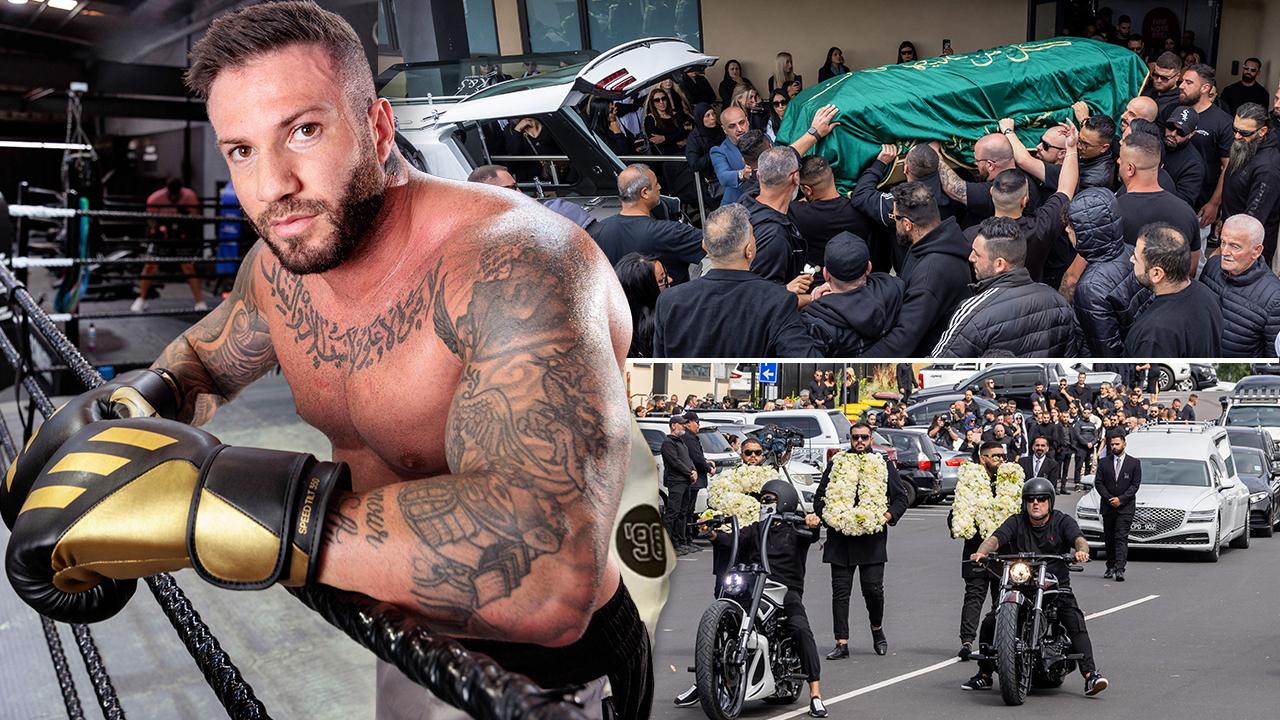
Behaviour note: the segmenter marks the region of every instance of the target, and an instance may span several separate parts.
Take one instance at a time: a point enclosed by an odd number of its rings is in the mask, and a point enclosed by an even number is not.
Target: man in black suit
[[[1028,479],[1035,477],[1043,477],[1050,481],[1060,494],[1068,494],[1061,471],[1061,466],[1049,453],[1049,443],[1047,437],[1039,436],[1032,443],[1032,454],[1021,458],[1017,462],[1023,469]]]
[[[1136,495],[1141,483],[1141,467],[1139,461],[1126,453],[1125,431],[1119,427],[1108,430],[1109,456],[1099,461],[1096,477],[1096,486],[1101,499],[1101,511],[1104,528],[1104,538],[1107,554],[1105,578],[1114,577],[1117,582],[1124,582],[1128,547],[1128,535],[1136,510]]]
[[[697,479],[691,485],[686,495],[682,511],[686,522],[691,522],[694,518],[695,501],[699,490],[708,487],[708,476],[714,472],[714,464],[706,458],[703,446],[699,438],[700,422],[697,413],[691,410],[686,410],[683,415],[685,420],[684,433],[681,438],[687,447],[692,465],[697,472]],[[689,552],[698,552],[702,548],[692,543],[692,538],[687,535],[688,541],[684,549]]]
[[[674,415],[669,418],[670,432],[664,439],[661,449],[661,454],[663,461],[663,480],[667,490],[667,496],[664,508],[663,520],[678,555],[688,554],[690,542],[687,524],[689,519],[684,512],[686,496],[690,493],[690,488],[697,479],[697,472],[691,460],[688,447],[681,437],[685,432],[683,415]]]
[[[887,553],[887,527],[896,524],[907,508],[907,498],[903,483],[893,462],[885,458],[888,473],[887,482],[888,509],[885,515],[886,526],[878,533],[851,537],[829,527],[822,560],[831,565],[833,592],[833,624],[836,646],[826,659],[833,660],[849,657],[848,643],[849,633],[848,623],[849,603],[855,569],[859,576],[861,588],[868,614],[874,650],[878,655],[886,655],[888,646],[882,627],[884,604],[883,579]],[[851,427],[850,452],[858,454],[873,452],[871,445],[872,430],[867,423],[859,421]],[[814,513],[822,517],[827,489],[833,464],[829,459],[814,498]]]

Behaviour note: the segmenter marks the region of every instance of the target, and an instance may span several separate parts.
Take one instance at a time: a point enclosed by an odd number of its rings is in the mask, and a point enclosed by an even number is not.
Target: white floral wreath
[[[834,530],[849,536],[858,536],[878,533],[885,527],[884,516],[888,508],[888,470],[883,456],[873,452],[859,454],[842,451],[834,456],[825,498],[822,519]]]
[[[1021,491],[1025,476],[1023,468],[1015,463],[1002,463],[997,470],[995,491],[993,495],[988,473],[982,465],[966,462],[960,466],[955,498],[953,504],[951,529],[953,537],[959,539],[969,539],[978,531],[983,538],[988,537],[1010,516],[1021,511]]]
[[[765,483],[778,477],[776,470],[769,466],[743,464],[733,468],[717,473],[708,485],[708,508],[703,517],[708,518],[718,514],[728,514],[736,517],[741,528],[759,521],[761,504],[750,494],[757,493]]]

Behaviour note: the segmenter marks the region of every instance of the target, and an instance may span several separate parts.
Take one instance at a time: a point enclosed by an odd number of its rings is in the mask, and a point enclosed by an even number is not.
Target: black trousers
[[[1054,452],[1054,458],[1059,466],[1059,490],[1066,489],[1068,474],[1068,466],[1073,456],[1073,451],[1069,448],[1057,448]]]
[[[871,626],[878,627],[883,624],[884,598],[883,583],[885,563],[856,566],[831,564],[833,595],[832,601],[834,637],[838,640],[849,640],[848,616],[854,572],[858,571],[861,589]]]
[[[1128,551],[1128,536],[1134,516],[1132,512],[1127,513],[1109,512],[1102,511],[1104,539],[1107,556],[1106,567],[1120,572],[1125,571]]]
[[[820,680],[820,669],[821,665],[815,641],[803,603],[801,593],[793,589],[788,589],[784,599],[783,611],[793,640],[800,656],[801,667],[809,682],[816,682]]]
[[[982,577],[965,578],[965,585],[959,636],[961,642],[971,642],[976,639],[982,609],[986,598],[990,596],[992,609],[997,605],[999,598],[999,579],[989,575]]]
[[[691,495],[691,482],[668,482],[667,487],[667,497],[664,509],[663,522],[673,542],[677,547],[685,545],[688,541],[688,517],[684,510],[687,496]]]
[[[685,495],[685,501],[682,510],[683,517],[686,524],[685,537],[687,542],[692,542],[694,535],[693,530],[688,527],[688,523],[692,522],[695,518],[694,510],[699,488],[706,487],[706,482],[700,479],[699,484],[691,484]]]
[[[1073,594],[1068,589],[1057,596],[1058,616],[1075,653],[1083,654],[1084,658],[1078,663],[1081,674],[1086,676],[1096,669],[1091,641],[1087,631],[1084,615],[1080,609]],[[996,612],[994,608],[984,619],[981,628],[981,644],[989,646],[993,643],[996,617]],[[989,676],[995,669],[994,662],[987,660],[979,660],[979,671]],[[1028,601],[1027,609],[1032,606]]]
[[[1093,451],[1086,449],[1076,448],[1074,455],[1075,459],[1075,465],[1073,475],[1075,485],[1080,485],[1082,474],[1086,474],[1094,472],[1095,458]],[[1064,467],[1064,478],[1066,473]]]

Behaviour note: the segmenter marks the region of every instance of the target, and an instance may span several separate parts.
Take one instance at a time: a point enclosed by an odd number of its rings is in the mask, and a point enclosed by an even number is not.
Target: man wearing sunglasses
[[[1064,554],[1073,551],[1076,563],[1086,563],[1089,559],[1089,547],[1076,521],[1064,512],[1054,509],[1055,493],[1052,484],[1046,478],[1031,478],[1024,483],[1022,491],[1022,512],[1009,517],[978,548],[969,558],[974,562],[979,563],[988,555],[1003,549],[1008,553],[1026,552],[1046,554]],[[1085,655],[1078,665],[1085,680],[1085,695],[1094,696],[1107,689],[1109,682],[1096,670],[1092,648],[1083,613],[1070,589],[1070,574],[1065,562],[1055,561],[1048,564],[1048,570],[1058,581],[1059,593],[1056,600],[1059,618],[1067,633],[1074,651]],[[992,687],[993,660],[981,660],[977,674],[961,686],[964,690],[986,690]],[[990,612],[983,620],[980,637],[983,645],[988,645],[994,640],[995,612]]]
[[[1204,181],[1205,167],[1202,156],[1193,148],[1191,141],[1198,127],[1199,115],[1191,106],[1179,106],[1174,109],[1165,122],[1164,131],[1164,153],[1163,168],[1174,182],[1175,194],[1190,205],[1194,205]]]
[[[1280,149],[1269,131],[1267,110],[1261,105],[1250,102],[1242,105],[1237,111],[1233,121],[1234,140],[1231,147],[1229,161],[1223,180],[1221,213],[1224,218],[1239,214],[1249,214],[1263,224],[1265,230],[1263,256],[1269,267],[1275,254],[1278,228],[1280,224]]]
[[[1183,62],[1179,55],[1173,52],[1164,52],[1157,59],[1150,73],[1150,81],[1144,89],[1141,95],[1154,99],[1158,107],[1158,118],[1163,122],[1180,103],[1178,86],[1181,75]]]
[[[877,533],[858,536],[846,535],[829,526],[823,552],[823,562],[831,565],[833,624],[836,646],[826,657],[830,661],[849,657],[848,641],[849,637],[848,617],[853,578],[856,571],[859,576],[861,590],[867,610],[874,651],[880,656],[887,655],[888,645],[882,626],[885,602],[883,585],[884,571],[887,560],[887,534],[889,525],[895,525],[907,508],[907,496],[895,464],[885,458],[887,470],[887,491],[888,509],[884,517],[887,525]],[[850,452],[857,454],[876,452],[872,447],[872,429],[867,423],[860,421],[851,427]],[[833,465],[829,459],[814,498],[814,513],[821,517],[825,506],[827,489]]]

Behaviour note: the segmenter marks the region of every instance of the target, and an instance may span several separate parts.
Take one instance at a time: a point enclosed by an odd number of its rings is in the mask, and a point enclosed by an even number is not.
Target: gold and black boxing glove
[[[87,425],[105,419],[135,417],[159,417],[171,419],[176,418],[182,402],[182,395],[177,379],[171,372],[161,369],[142,369],[123,374],[114,380],[75,397],[60,408],[36,430],[19,456],[10,466],[0,488],[0,517],[11,530],[35,478],[61,445]]]
[[[124,607],[136,587],[136,578],[191,567],[206,581],[229,589],[261,589],[276,583],[298,586],[314,581],[328,504],[336,492],[351,489],[347,464],[320,461],[310,454],[226,446],[209,433],[169,420],[141,418],[95,422],[63,444],[38,476],[18,514],[6,552],[6,571],[17,594],[37,611],[57,621],[86,623],[107,619]]]

